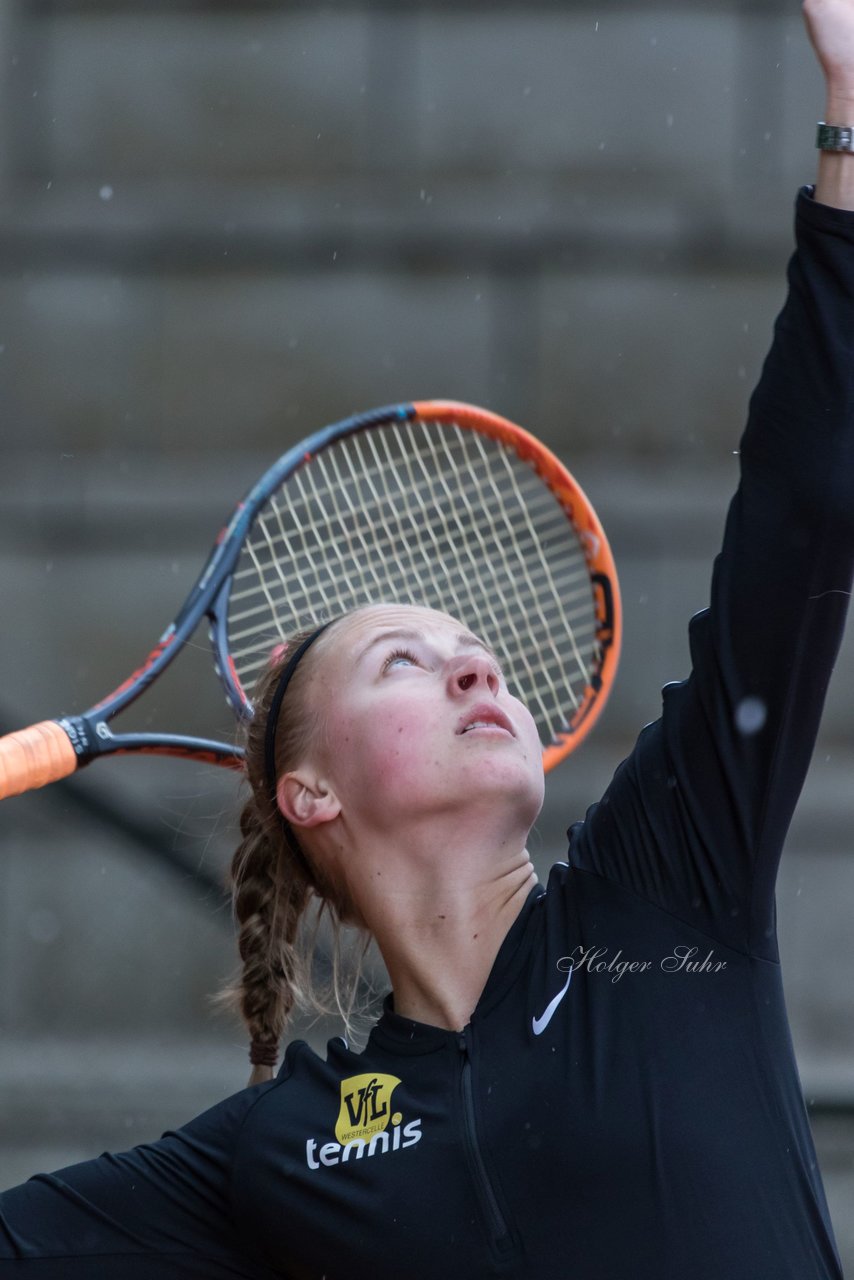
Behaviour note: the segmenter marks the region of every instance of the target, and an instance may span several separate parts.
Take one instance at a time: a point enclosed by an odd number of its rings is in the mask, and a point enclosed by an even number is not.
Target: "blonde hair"
[[[363,963],[372,939],[366,928],[356,926],[347,964],[342,928],[350,909],[345,890],[307,857],[270,793],[265,766],[265,735],[270,706],[288,659],[313,632],[313,628],[294,635],[280,649],[258,683],[253,698],[255,713],[246,733],[245,772],[250,791],[239,820],[242,839],[231,862],[230,884],[242,970],[218,995],[216,1001],[238,1011],[250,1032],[251,1085],[272,1078],[284,1030],[298,1011],[320,1016],[337,1012],[349,1037],[357,1030]],[[306,669],[319,660],[316,652],[307,652],[292,676],[279,712],[275,757],[277,777],[302,760],[320,731],[319,714],[306,703]],[[332,939],[331,976],[321,984],[314,970],[318,933],[325,915],[329,921]]]

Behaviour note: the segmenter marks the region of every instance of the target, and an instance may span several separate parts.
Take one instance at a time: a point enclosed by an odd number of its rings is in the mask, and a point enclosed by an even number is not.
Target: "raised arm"
[[[818,191],[801,190],[796,205],[797,250],[788,268],[789,291],[750,411],[740,450],[741,481],[728,513],[722,551],[715,563],[710,606],[690,624],[691,678],[664,689],[662,718],[647,728],[584,827],[575,829],[569,855],[577,866],[614,880],[738,951],[776,960],[774,886],[781,849],[809,763],[849,601],[854,550],[854,154],[821,154]],[[805,7],[809,33],[827,76],[827,123],[854,124],[854,0],[810,0]]]

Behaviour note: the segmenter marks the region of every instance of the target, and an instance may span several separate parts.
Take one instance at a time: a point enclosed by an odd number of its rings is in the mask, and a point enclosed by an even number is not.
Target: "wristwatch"
[[[831,125],[819,121],[816,142],[816,148],[831,152],[845,152],[854,154],[854,126],[843,126]]]

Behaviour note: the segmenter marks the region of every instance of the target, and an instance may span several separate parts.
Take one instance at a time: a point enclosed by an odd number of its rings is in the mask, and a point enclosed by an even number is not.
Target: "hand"
[[[825,76],[828,93],[828,100],[854,103],[854,0],[803,0],[803,12],[808,34]]]

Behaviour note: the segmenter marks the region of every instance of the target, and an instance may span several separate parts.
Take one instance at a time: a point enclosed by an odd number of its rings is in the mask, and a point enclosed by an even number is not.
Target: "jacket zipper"
[[[462,1056],[461,1086],[465,1141],[476,1192],[488,1225],[488,1235],[491,1248],[497,1259],[505,1259],[514,1249],[513,1239],[500,1207],[479,1146],[476,1126],[471,1062],[466,1031],[458,1033],[458,1046]]]

